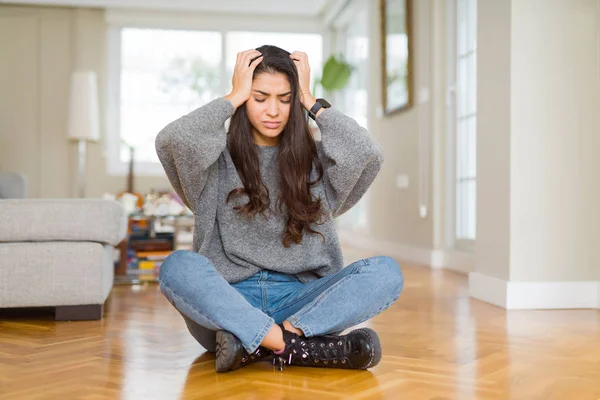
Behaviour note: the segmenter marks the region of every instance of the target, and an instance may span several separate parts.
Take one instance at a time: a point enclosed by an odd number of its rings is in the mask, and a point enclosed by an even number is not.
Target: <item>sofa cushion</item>
[[[19,242],[64,241],[97,242],[116,245],[125,237],[127,226],[127,218],[124,208],[116,201],[96,199],[5,199],[0,201],[0,242]]]
[[[115,250],[113,246],[90,242],[44,242],[42,243],[0,243],[0,308],[103,304],[107,298],[112,287],[114,276],[113,258]]]

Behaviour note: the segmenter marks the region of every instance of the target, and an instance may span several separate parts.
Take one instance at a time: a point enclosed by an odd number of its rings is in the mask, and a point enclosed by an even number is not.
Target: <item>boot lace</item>
[[[283,370],[286,365],[296,364],[297,365],[318,365],[328,366],[332,364],[347,364],[349,361],[347,356],[351,350],[349,341],[338,338],[333,338],[327,341],[323,340],[318,343],[314,340],[303,338],[295,338],[291,340],[292,345],[289,351],[274,358],[272,363],[279,366],[279,370]]]
[[[263,349],[259,347],[257,350],[250,354],[245,354],[241,361],[241,365],[244,365],[252,363],[256,361],[258,361],[262,358],[268,356],[268,354],[263,353]]]

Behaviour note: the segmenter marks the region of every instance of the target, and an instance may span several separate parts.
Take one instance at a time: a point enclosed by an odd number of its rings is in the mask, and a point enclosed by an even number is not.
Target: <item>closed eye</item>
[[[255,98],[255,101],[259,103],[261,103],[265,102],[266,99],[259,99]],[[291,99],[289,100],[281,100],[281,102],[285,104],[289,104],[291,103]]]

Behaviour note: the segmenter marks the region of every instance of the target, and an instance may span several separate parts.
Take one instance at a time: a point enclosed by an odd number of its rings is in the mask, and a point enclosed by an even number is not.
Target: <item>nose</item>
[[[269,117],[276,117],[279,113],[279,107],[277,99],[273,100],[271,100],[268,102],[268,106],[266,112]]]

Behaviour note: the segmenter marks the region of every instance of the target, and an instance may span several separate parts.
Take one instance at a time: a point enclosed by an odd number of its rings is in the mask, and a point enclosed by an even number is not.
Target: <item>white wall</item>
[[[378,1],[371,1],[370,65],[371,73],[369,100],[369,129],[375,140],[383,146],[385,158],[383,169],[372,187],[371,205],[370,209],[371,237],[375,239],[425,249],[432,249],[434,244],[433,181],[432,162],[428,166],[429,173],[425,180],[426,188],[430,195],[427,204],[429,212],[425,218],[419,217],[419,134],[433,135],[432,111],[435,103],[439,98],[439,92],[435,92],[433,86],[432,47],[435,43],[432,34],[431,15],[433,6],[430,0],[413,1],[413,81],[416,99],[419,88],[427,88],[431,94],[428,102],[419,105],[415,100],[415,106],[401,113],[388,116],[380,116],[377,111],[382,107],[382,94],[380,10]],[[396,188],[395,183],[397,174],[408,174],[410,182],[409,188],[403,190]],[[441,75],[446,70],[442,66]]]
[[[28,178],[28,191],[33,197],[41,195],[58,196],[69,191],[69,181],[63,178],[71,168],[65,132],[67,93],[64,88],[68,85],[71,51],[71,29],[69,12],[62,9],[47,9],[31,12],[27,9],[0,6],[0,52],[2,59],[0,64],[0,168],[4,171],[18,171],[26,174]]]
[[[478,79],[478,209],[477,270],[470,278],[470,291],[473,296],[509,308],[597,308],[600,297],[600,156],[600,0],[536,0],[504,2],[481,0],[479,4]]]
[[[600,53],[598,35],[600,28],[600,0],[559,1],[530,0],[506,2],[479,1],[478,82],[478,205],[477,272],[510,281],[567,281],[597,279],[600,275],[600,251],[597,245],[600,235],[599,183],[600,159],[597,154],[600,149],[600,128],[598,111],[600,107]]]
[[[510,23],[511,3],[507,1],[482,0],[478,2],[477,86],[477,221],[476,256],[477,271],[487,275],[507,280],[509,276],[508,270],[510,250],[510,198],[511,192],[510,169],[510,129],[511,113],[510,104],[511,82],[510,68],[511,58],[511,27]]]
[[[600,278],[600,176],[600,47],[598,33],[600,29],[600,0],[534,0],[522,1],[514,0],[512,4],[511,33],[511,228],[510,281],[562,281]]]

